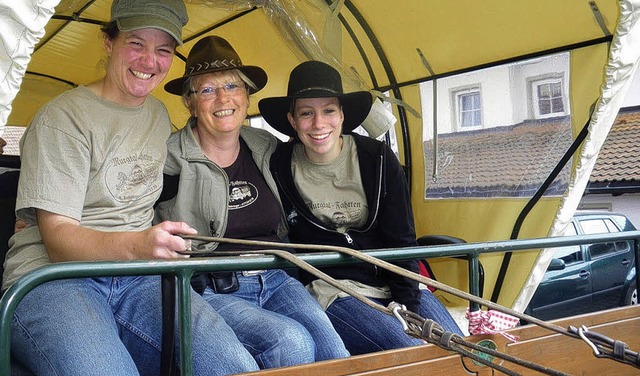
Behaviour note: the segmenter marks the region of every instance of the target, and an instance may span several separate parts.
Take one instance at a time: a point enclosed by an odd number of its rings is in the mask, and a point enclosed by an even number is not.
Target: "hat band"
[[[334,90],[330,88],[324,87],[308,87],[310,88],[305,88],[298,91],[293,94],[293,96],[304,93],[305,92],[312,91],[316,91],[318,90],[323,91],[327,91],[333,93],[337,95],[341,95],[342,93],[338,91]]]
[[[206,62],[198,63],[197,66],[193,66],[188,68],[188,72],[184,75],[190,75],[201,70],[207,70],[211,68],[236,68],[242,65],[241,61],[234,59],[216,60],[210,63]]]

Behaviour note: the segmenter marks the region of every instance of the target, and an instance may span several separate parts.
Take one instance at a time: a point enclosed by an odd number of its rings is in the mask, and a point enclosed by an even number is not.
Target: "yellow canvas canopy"
[[[311,59],[324,60],[341,70],[347,90],[370,90],[381,99],[364,128],[376,137],[391,124],[398,137],[399,158],[408,171],[417,235],[444,234],[459,237],[469,242],[541,237],[560,233],[575,211],[601,146],[613,122],[637,66],[640,49],[639,1],[635,0],[538,0],[534,1],[506,0],[185,0],[190,20],[182,32],[186,42],[180,46],[167,80],[182,75],[187,54],[195,42],[204,35],[219,35],[230,41],[246,64],[262,66],[270,77],[265,89],[251,98],[250,116],[258,117],[257,102],[263,97],[284,95],[289,71],[301,61]],[[101,64],[104,54],[100,26],[109,20],[111,0],[0,0],[1,45],[0,137],[5,125],[27,127],[32,116],[44,103],[65,90],[96,80],[104,74]],[[506,185],[499,180],[509,175],[508,154],[492,161],[486,171],[495,182],[479,176],[480,164],[465,172],[463,183],[474,188],[473,193],[452,194],[457,188],[443,186],[447,172],[469,147],[459,145],[456,154],[445,148],[460,142],[461,134],[441,133],[449,122],[464,127],[468,118],[475,127],[464,136],[481,135],[504,151],[511,143],[486,132],[488,119],[500,119],[501,130],[519,129],[519,146],[536,135],[524,126],[543,123],[549,117],[537,113],[544,97],[561,92],[560,102],[550,101],[550,107],[561,103],[562,123],[567,125],[569,139],[559,143],[559,132],[547,142],[527,144],[533,151],[553,143],[565,146],[547,154],[548,175],[587,123],[590,132],[568,164],[567,177],[556,186],[557,191],[534,200],[539,182],[528,191],[516,187],[508,193],[489,193],[488,187]],[[521,310],[525,307],[550,259],[544,253],[532,252],[505,257],[499,253],[481,257],[485,272],[484,297]],[[438,259],[431,264],[440,280],[460,288],[467,286],[467,271],[465,263]],[[179,98],[165,93],[161,86],[153,93],[166,104],[176,129],[184,125],[188,115]],[[469,112],[470,118],[451,117],[447,103],[478,111],[473,101],[481,91],[483,105],[495,105],[488,113]],[[539,77],[532,74],[520,81],[535,64],[546,62],[548,57],[555,59],[550,64],[565,67]],[[498,75],[511,82],[509,91],[493,81]],[[510,109],[500,104],[508,96],[509,103],[521,101],[524,105]],[[525,186],[522,176],[513,185]]]

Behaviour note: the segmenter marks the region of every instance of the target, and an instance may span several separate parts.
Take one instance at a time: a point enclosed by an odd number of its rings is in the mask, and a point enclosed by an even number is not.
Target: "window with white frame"
[[[571,77],[569,52],[562,53],[499,65],[426,81],[419,84],[423,125],[422,134],[425,171],[424,199],[514,197],[531,197],[537,193],[573,141],[572,125],[568,83]],[[571,176],[571,163],[568,163],[544,192],[545,197],[560,196],[566,192]],[[549,115],[535,117],[541,111]],[[541,104],[538,109],[538,96]]]
[[[473,128],[477,128],[482,126],[482,112],[480,90],[477,88],[455,92],[456,110],[458,125],[459,130],[465,130]]]
[[[561,78],[550,78],[546,79],[533,81],[531,86],[532,90],[533,106],[535,118],[542,118],[565,115],[565,102],[563,92],[563,82]]]

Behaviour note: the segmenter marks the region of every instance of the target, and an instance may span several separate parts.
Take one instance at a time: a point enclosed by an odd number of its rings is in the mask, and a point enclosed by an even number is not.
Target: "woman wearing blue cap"
[[[387,145],[379,141],[351,132],[366,119],[372,105],[372,96],[366,91],[343,93],[341,77],[336,69],[318,60],[300,63],[290,74],[287,96],[262,99],[259,103],[260,112],[266,121],[277,130],[293,138],[292,142],[281,144],[271,158],[271,169],[282,199],[290,231],[289,238],[294,243],[316,244],[342,246],[360,250],[417,246],[409,196],[405,176],[398,160]],[[405,334],[398,320],[368,306],[310,274],[301,271],[300,278],[324,308],[352,355],[415,345],[423,342]],[[324,272],[374,301],[386,306],[392,301],[405,305],[407,309],[437,322],[447,330],[462,334],[457,325],[443,305],[429,291],[419,290],[417,282],[365,263],[344,266],[335,266],[319,268]],[[418,272],[417,260],[396,263],[412,272]]]
[[[173,59],[176,45],[182,43],[181,30],[188,20],[182,0],[113,0],[112,20],[104,29],[104,44],[108,57],[105,76],[100,80],[68,91],[49,102],[36,115],[21,140],[21,172],[16,205],[17,215],[29,224],[11,238],[2,287],[9,288],[18,278],[43,265],[67,261],[171,259],[184,257],[178,252],[189,248],[189,243],[177,235],[196,233],[184,222],[165,222],[152,226],[154,203],[160,195],[167,140],[171,127],[166,107],[149,93],[166,77]],[[33,373],[40,375],[159,375],[161,362],[162,320],[160,276],[122,276],[56,280],[38,286],[25,296],[17,308],[12,322],[11,349],[14,358]],[[222,318],[194,291],[192,299],[193,372],[197,375],[220,375],[259,369],[257,365]]]

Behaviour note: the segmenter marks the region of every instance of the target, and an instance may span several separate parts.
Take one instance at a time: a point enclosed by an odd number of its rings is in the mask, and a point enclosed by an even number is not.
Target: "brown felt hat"
[[[165,84],[164,89],[171,94],[179,95],[183,94],[184,85],[188,78],[198,75],[235,69],[241,71],[254,84],[256,88],[248,87],[249,93],[252,94],[260,90],[266,85],[267,79],[267,74],[261,67],[244,65],[239,56],[227,40],[218,36],[206,36],[198,41],[192,48],[187,58],[184,76],[172,80]]]

